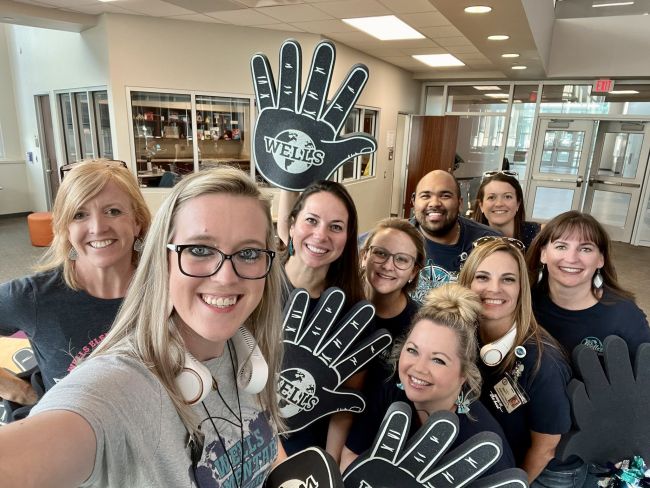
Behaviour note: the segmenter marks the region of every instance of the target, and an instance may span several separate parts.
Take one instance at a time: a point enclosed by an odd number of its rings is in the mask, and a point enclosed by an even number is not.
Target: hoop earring
[[[602,290],[604,284],[604,280],[601,273],[601,268],[598,268],[595,273],[592,280],[593,287],[598,291]]]
[[[139,237],[137,237],[134,242],[133,246],[133,250],[138,253],[141,253],[144,247],[144,243],[143,240]]]
[[[538,271],[537,283],[540,284],[544,277],[545,264],[543,263],[542,263]]]
[[[465,395],[462,388],[455,402],[457,409],[457,414],[465,414],[469,413],[470,409],[470,403],[469,399]]]
[[[289,241],[288,250],[288,254],[289,256],[293,256],[295,253],[295,251],[292,237],[290,237]]]
[[[73,247],[71,247],[68,254],[68,259],[72,261],[75,261],[79,258],[77,250]]]

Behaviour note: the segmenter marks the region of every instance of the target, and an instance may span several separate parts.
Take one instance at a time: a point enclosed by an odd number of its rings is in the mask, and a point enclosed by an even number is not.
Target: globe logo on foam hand
[[[291,368],[282,371],[278,382],[279,408],[280,414],[285,418],[291,417],[303,411],[309,411],[313,409],[320,400],[315,396],[316,388],[316,383],[314,377],[306,370],[299,368]]]
[[[314,142],[308,135],[301,131],[294,129],[290,129],[281,132],[274,138],[268,136],[264,136],[265,148],[266,152],[272,155],[277,165],[283,170],[289,173],[296,174],[303,173],[308,170],[314,165],[319,166],[323,163],[325,154],[322,150],[317,150]]]

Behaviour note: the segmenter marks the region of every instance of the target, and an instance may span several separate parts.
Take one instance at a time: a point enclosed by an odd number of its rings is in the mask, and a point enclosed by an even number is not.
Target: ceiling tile
[[[111,3],[97,3],[97,2],[91,5],[86,5],[74,7],[74,11],[82,13],[92,15],[99,15],[103,13],[113,13],[128,14],[132,14],[133,12],[122,8],[118,6]]]
[[[166,2],[196,12],[201,13],[225,10],[232,10],[242,8],[246,8],[238,2],[233,0],[163,0]]]
[[[224,23],[224,22],[212,17],[205,15],[196,13],[196,14],[183,15],[175,16],[170,16],[166,18],[173,20],[193,21],[209,23]]]
[[[160,0],[121,0],[117,6],[129,10],[156,17],[165,16],[169,16],[187,14],[193,14],[194,12]]]
[[[375,0],[341,0],[335,1],[325,2],[314,5],[321,10],[336,18],[350,18],[371,16],[390,15],[392,12]]]
[[[291,22],[292,25],[306,32],[318,34],[324,34],[342,32],[359,32],[358,30],[338,19],[334,19],[330,20],[315,21],[303,22]]]
[[[310,21],[329,20],[333,18],[326,13],[310,5],[304,5],[283,6],[260,8],[254,10],[258,12],[284,22],[293,22]]]
[[[378,58],[382,58],[388,56],[399,57],[404,55],[401,49],[383,48],[367,48],[363,51],[370,55]]]
[[[462,32],[453,26],[436,26],[438,27],[433,27],[423,28],[428,31],[427,33],[423,32],[426,35],[434,39],[438,38],[459,37],[463,36]]]
[[[405,22],[414,28],[436,26],[449,26],[451,25],[447,19],[438,12],[423,12],[425,13],[405,14],[399,14],[398,17]]]
[[[410,56],[413,55],[436,54],[447,54],[448,52],[446,49],[438,47],[427,47],[425,48],[408,48],[400,49],[403,53]]]
[[[95,0],[46,0],[42,2],[44,6],[63,7],[73,9],[78,6],[92,5],[96,5],[99,3]]]
[[[392,48],[408,49],[419,48],[440,48],[440,45],[430,39],[423,39],[404,40],[388,41],[385,41],[382,43],[388,45]],[[390,41],[390,44],[386,43]]]
[[[287,5],[293,5],[306,3],[302,0],[235,0],[235,2],[243,5],[248,7],[255,8],[267,7]],[[177,0],[182,1],[184,0]]]
[[[383,42],[378,40],[373,37],[359,31],[349,32],[335,33],[333,32],[326,34],[331,38],[345,44],[351,45],[352,43],[359,44],[375,45],[379,46]]]
[[[429,12],[437,12],[437,9],[427,0],[379,0],[379,2],[396,13],[406,13]]]
[[[255,27],[257,28],[261,28],[266,29],[283,31],[298,32],[303,32],[302,30],[293,26],[289,24],[283,23],[275,23],[277,24],[263,25],[259,25]]]
[[[226,23],[230,23],[234,25],[246,26],[267,25],[277,23],[277,19],[265,15],[253,9],[244,9],[242,10],[218,11],[212,12],[208,12],[207,15],[219,19]]]
[[[448,46],[448,48],[449,52],[455,55],[458,54],[463,54],[480,53],[480,52],[475,46],[471,45],[462,45],[460,46]]]
[[[446,47],[459,46],[472,46],[471,42],[466,38],[461,36],[459,37],[450,37],[437,39],[436,42],[442,46]]]

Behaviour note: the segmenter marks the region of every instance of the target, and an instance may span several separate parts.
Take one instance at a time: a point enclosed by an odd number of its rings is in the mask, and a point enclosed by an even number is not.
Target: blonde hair
[[[97,356],[117,352],[136,358],[143,362],[159,380],[169,395],[179,415],[189,432],[199,435],[198,420],[176,386],[175,380],[182,367],[186,349],[178,327],[173,317],[169,291],[169,273],[167,245],[176,231],[175,217],[187,202],[206,194],[223,194],[253,198],[259,202],[267,220],[266,247],[274,251],[274,233],[270,210],[270,201],[262,195],[255,183],[242,171],[228,166],[200,172],[181,180],[162,204],[155,217],[148,235],[139,265],[112,329],[92,355]],[[265,283],[262,299],[245,324],[257,342],[269,366],[269,379],[265,388],[258,397],[263,407],[269,410],[272,419],[280,429],[283,425],[277,408],[275,375],[280,369],[283,348],[279,301],[281,281],[279,263],[274,261]]]
[[[35,270],[46,271],[62,266],[64,279],[68,287],[78,291],[81,287],[75,275],[74,262],[69,259],[69,253],[72,246],[69,240],[69,232],[68,228],[78,210],[89,201],[96,197],[105,187],[110,182],[115,183],[128,197],[135,221],[140,227],[140,234],[134,238],[143,238],[147,233],[151,220],[150,212],[139,188],[137,180],[127,168],[115,161],[104,159],[83,161],[77,164],[67,173],[60,186],[56,197],[52,213],[53,242],[42,258]],[[132,252],[132,263],[137,266],[139,258],[139,253]]]
[[[421,307],[413,318],[408,333],[392,347],[391,362],[395,368],[402,349],[406,340],[413,330],[414,326],[421,321],[427,320],[448,328],[455,332],[458,342],[458,356],[461,362],[461,374],[466,378],[465,383],[466,387],[464,391],[465,399],[471,403],[480,397],[482,381],[480,372],[477,366],[477,360],[478,344],[476,332],[479,318],[482,311],[482,305],[478,296],[470,290],[455,283],[449,283],[429,291]]]
[[[526,264],[524,257],[520,250],[503,239],[496,239],[477,246],[471,253],[464,265],[459,276],[458,283],[470,289],[479,265],[489,256],[497,252],[504,252],[511,256],[517,264],[519,275],[520,290],[514,313],[513,321],[517,326],[516,336],[514,345],[499,366],[499,371],[504,372],[512,369],[516,360],[514,352],[515,346],[520,346],[529,341],[534,341],[539,351],[534,371],[535,372],[539,369],[544,345],[553,347],[560,351],[560,347],[545,329],[538,324],[533,314],[531,293]]]

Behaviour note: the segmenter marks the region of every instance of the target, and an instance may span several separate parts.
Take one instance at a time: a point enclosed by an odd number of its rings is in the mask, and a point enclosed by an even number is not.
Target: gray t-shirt
[[[83,363],[68,376],[48,392],[32,411],[30,417],[44,411],[65,410],[79,414],[91,425],[96,437],[96,458],[91,476],[83,483],[83,487],[150,487],[160,488],[195,487],[187,433],[168,395],[156,377],[138,361],[128,357],[113,355],[93,358]],[[248,488],[261,487],[277,454],[278,439],[276,430],[254,395],[239,391],[244,428],[244,435],[242,440],[239,419],[239,412],[230,357],[227,348],[222,356],[204,363],[211,371],[230,412],[216,392],[212,392],[204,402],[226,449],[226,454],[201,403],[194,407],[197,417],[202,420],[201,429],[205,436],[204,448],[195,472],[200,488],[219,487]],[[243,484],[240,479],[242,451],[243,455]],[[233,467],[237,480],[233,478]]]

